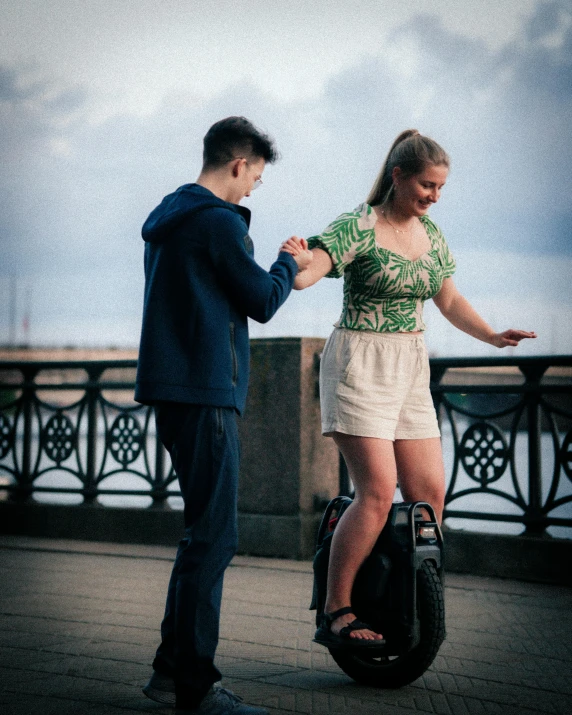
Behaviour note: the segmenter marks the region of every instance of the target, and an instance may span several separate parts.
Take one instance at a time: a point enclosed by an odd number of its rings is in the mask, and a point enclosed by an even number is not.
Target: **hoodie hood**
[[[167,240],[180,225],[196,212],[209,208],[223,208],[241,215],[249,227],[250,219],[250,210],[244,207],[227,202],[219,198],[209,190],[197,184],[187,184],[180,187],[174,192],[164,197],[162,201],[151,213],[145,222],[142,229],[142,237],[146,242],[157,243]]]

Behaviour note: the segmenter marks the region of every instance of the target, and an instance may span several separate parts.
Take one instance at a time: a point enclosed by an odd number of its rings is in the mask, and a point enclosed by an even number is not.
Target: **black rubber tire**
[[[417,573],[417,600],[420,623],[420,643],[406,654],[394,658],[376,657],[365,652],[330,649],[330,653],[340,668],[358,683],[373,687],[384,688],[399,688],[416,680],[427,670],[433,661],[445,637],[445,619],[443,586],[435,567],[431,562],[425,560]]]

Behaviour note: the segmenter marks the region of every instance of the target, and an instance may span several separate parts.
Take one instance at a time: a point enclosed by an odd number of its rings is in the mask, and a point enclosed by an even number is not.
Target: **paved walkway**
[[[326,650],[311,642],[313,613],[307,610],[311,587],[310,563],[238,557],[226,574],[219,665],[225,676],[224,682],[251,703],[264,705],[275,715],[292,714],[410,715],[421,713],[451,715],[572,713],[572,589],[448,574],[446,596],[448,637],[430,671],[410,686],[392,692],[358,686],[338,669]],[[5,715],[82,715],[148,713],[163,715],[173,711],[157,706],[141,694],[157,640],[165,590],[174,553],[173,549],[0,536],[0,714]]]

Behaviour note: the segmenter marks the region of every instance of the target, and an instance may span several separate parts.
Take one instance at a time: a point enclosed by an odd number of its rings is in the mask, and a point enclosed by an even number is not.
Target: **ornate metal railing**
[[[543,534],[549,526],[572,528],[572,355],[535,358],[440,358],[431,360],[432,392],[440,419],[447,473],[446,516],[449,520],[466,519],[522,523],[529,534]],[[40,362],[0,361],[0,493],[9,493],[11,499],[24,500],[50,492],[88,503],[123,496],[159,507],[178,495],[176,479],[156,435],[151,409],[132,402],[136,360]],[[348,490],[347,475],[341,469],[340,490]]]
[[[431,361],[432,394],[440,417],[445,455],[448,440],[451,444],[445,516],[523,523],[528,534],[543,534],[548,526],[572,526],[572,381],[569,369],[572,365],[572,355],[537,358],[528,357],[497,359],[435,359]],[[473,503],[477,497],[484,502],[493,498],[502,505],[494,511],[455,508],[459,501],[469,498]],[[455,384],[454,373],[464,368],[476,371],[470,383],[465,379]],[[486,371],[498,368],[513,368],[513,372],[498,373],[492,385]]]
[[[32,494],[53,493],[79,496],[84,503],[92,503],[102,495],[145,497],[155,506],[162,506],[169,496],[179,496],[175,476],[156,435],[152,409],[133,402],[133,395],[136,360],[64,362],[14,362],[0,361],[0,473],[9,476],[1,488],[9,492],[12,499],[27,500]],[[126,477],[130,477],[132,484],[125,488]]]

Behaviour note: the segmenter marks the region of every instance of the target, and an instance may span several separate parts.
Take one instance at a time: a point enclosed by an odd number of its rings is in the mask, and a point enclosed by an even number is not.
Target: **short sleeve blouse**
[[[440,229],[427,215],[419,217],[431,242],[431,248],[416,260],[412,261],[376,244],[374,227],[378,217],[370,205],[364,203],[351,212],[345,213],[337,218],[320,234],[307,239],[310,248],[321,248],[329,254],[334,266],[327,277],[344,277],[344,296],[342,314],[337,326],[360,330],[373,330],[377,332],[406,332],[424,330],[425,326],[422,316],[424,302],[438,293],[445,278],[454,274],[455,261]]]

